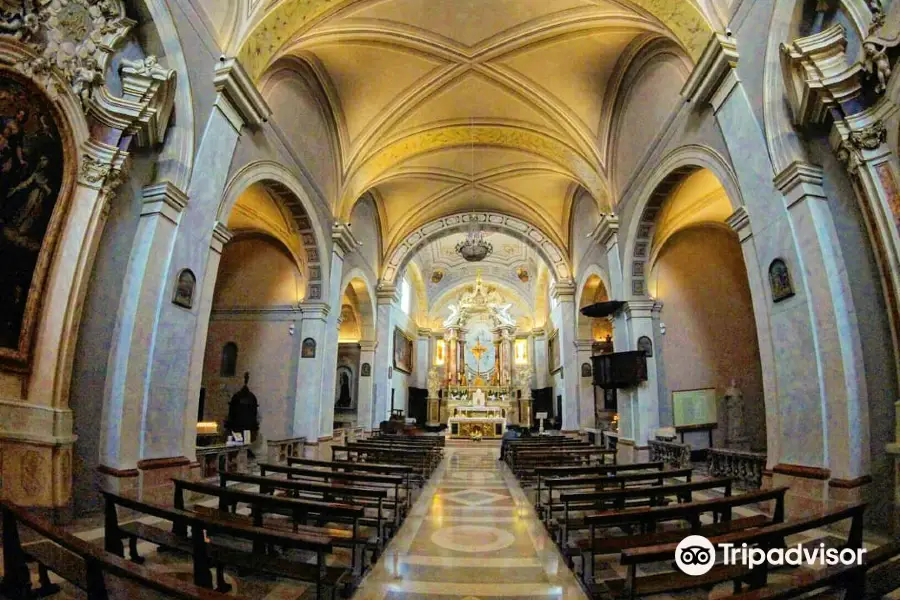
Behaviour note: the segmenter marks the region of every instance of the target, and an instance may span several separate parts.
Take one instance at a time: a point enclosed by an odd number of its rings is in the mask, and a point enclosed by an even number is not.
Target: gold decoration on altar
[[[481,346],[480,338],[476,337],[476,345],[471,348],[470,351],[475,357],[479,364],[482,356],[488,349],[482,345]]]

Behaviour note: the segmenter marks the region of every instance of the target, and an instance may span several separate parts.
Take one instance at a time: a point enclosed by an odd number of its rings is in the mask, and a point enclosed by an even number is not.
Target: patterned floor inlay
[[[550,540],[517,482],[499,460],[499,445],[487,443],[465,445],[449,444],[445,450],[446,457],[417,502],[403,527],[355,595],[356,600],[411,600],[419,598],[430,600],[482,600],[490,598],[543,598],[581,600],[586,598],[571,572]]]

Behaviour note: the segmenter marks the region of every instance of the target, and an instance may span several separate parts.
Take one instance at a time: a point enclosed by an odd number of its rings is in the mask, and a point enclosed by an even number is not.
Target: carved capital
[[[130,154],[116,147],[93,140],[89,140],[84,144],[82,161],[79,173],[79,182],[88,187],[110,194],[114,193],[127,174],[127,160]]]
[[[879,120],[870,123],[860,129],[848,130],[844,127],[836,128],[832,136],[832,142],[837,158],[846,168],[852,176],[857,176],[860,167],[866,160],[866,153],[877,150],[887,141],[887,131],[883,122]]]
[[[742,242],[751,235],[751,226],[750,217],[744,206],[739,206],[726,220],[726,224],[734,231],[738,234],[739,238]]]

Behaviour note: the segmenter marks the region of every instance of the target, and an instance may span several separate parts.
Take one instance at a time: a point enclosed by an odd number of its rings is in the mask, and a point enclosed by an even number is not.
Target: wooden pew
[[[414,471],[412,467],[405,465],[384,464],[363,462],[333,461],[299,458],[288,458],[288,466],[309,467],[315,467],[318,472],[324,468],[337,473],[372,474],[381,475],[398,476],[403,478],[403,482],[400,487],[405,493],[407,508],[411,507],[411,499],[413,487],[412,475]],[[379,478],[360,478],[355,481],[372,485],[392,485]]]
[[[608,476],[559,478],[551,478],[544,481],[548,492],[548,503],[538,507],[540,513],[549,519],[554,511],[553,490],[579,488],[594,488],[594,491],[601,491],[605,489],[617,488],[623,491],[630,484],[642,484],[646,486],[663,486],[665,479],[685,478],[688,483],[692,482],[693,470],[689,468],[668,470],[626,473]]]
[[[616,458],[616,451],[600,448],[595,446],[558,449],[517,451],[512,458],[511,468],[519,479],[530,477],[536,468],[569,464],[579,465],[606,464],[606,458],[611,456],[614,465]]]
[[[542,480],[551,477],[597,476],[618,474],[633,471],[642,471],[661,470],[665,467],[663,462],[639,463],[607,465],[559,465],[539,467],[535,468],[534,473],[537,479],[536,505],[541,503]]]
[[[565,548],[568,544],[568,532],[573,529],[585,529],[590,527],[585,518],[575,519],[570,517],[571,512],[584,512],[611,509],[624,509],[630,504],[658,506],[667,502],[672,496],[679,502],[686,503],[692,501],[694,492],[722,488],[726,497],[731,495],[733,482],[732,478],[717,478],[706,480],[658,486],[652,486],[590,492],[563,493],[560,497],[562,504],[563,520],[556,525],[560,533],[559,538],[561,547]],[[554,524],[551,513],[549,522],[552,529]],[[553,510],[558,511],[560,507],[554,505]]]
[[[314,535],[324,535],[329,537],[333,542],[340,540],[338,545],[349,545],[353,549],[350,567],[354,574],[362,573],[362,549],[371,541],[360,533],[366,511],[364,507],[342,503],[280,497],[233,488],[224,488],[218,485],[172,478],[175,488],[174,504],[177,509],[184,510],[186,505],[185,491],[218,498],[218,510],[236,512],[237,506],[243,504],[249,506],[253,527],[265,527],[265,515],[278,515],[290,517],[298,526],[307,525],[309,521],[315,521],[318,525],[313,532],[304,527],[305,532]],[[325,528],[324,523],[331,523],[348,525],[352,534],[350,543],[335,535],[332,528]],[[254,549],[259,552],[265,551],[265,545],[256,542]],[[380,531],[376,535],[376,542],[381,544]],[[184,530],[176,527],[175,532],[183,534]]]
[[[607,587],[620,597],[631,599],[656,594],[677,592],[732,581],[735,594],[739,593],[745,581],[753,588],[766,586],[769,566],[766,562],[751,570],[743,565],[717,565],[703,576],[691,576],[676,572],[670,572],[640,577],[636,576],[638,567],[650,563],[669,562],[674,559],[677,543],[672,543],[628,549],[621,553],[621,563],[629,568],[625,581],[604,582]],[[774,524],[769,526],[730,533],[709,538],[712,544],[731,543],[740,548],[742,544],[755,545],[764,550],[784,546],[786,537],[814,529],[824,528],[847,520],[851,522],[844,548],[857,549],[862,548],[862,541],[864,504],[858,504],[850,507],[800,519]]]
[[[192,556],[194,584],[211,589],[213,585],[210,569],[215,567],[217,572],[217,589],[224,592],[231,588],[224,580],[224,568],[227,566],[316,584],[317,598],[324,598],[325,589],[331,589],[333,597],[348,573],[348,569],[326,565],[326,555],[332,552],[332,538],[324,535],[301,534],[248,525],[197,513],[138,501],[103,491],[105,503],[105,549],[124,558],[123,538],[129,538],[131,560],[142,561],[137,554],[137,540],[142,539],[164,548],[183,552]],[[222,544],[214,540],[207,542],[207,535],[224,535],[257,545],[268,545],[308,551],[317,556],[314,564],[237,549],[231,544]],[[173,531],[136,521],[119,524],[117,506],[172,523]],[[190,539],[176,531],[191,529]]]
[[[106,551],[29,514],[26,510],[8,501],[0,500],[2,513],[4,577],[0,586],[0,595],[15,600],[24,600],[57,593],[60,588],[49,580],[48,571],[55,573],[86,593],[89,600],[111,600],[155,597],[182,600],[223,600],[234,597],[215,592],[148,569]],[[44,540],[22,544],[19,529],[20,525],[38,533]],[[37,562],[39,569],[40,588],[32,590],[28,562]]]
[[[783,522],[785,511],[785,496],[788,486],[725,497],[664,506],[643,507],[621,510],[612,510],[586,516],[585,521],[591,531],[587,538],[571,542],[566,549],[567,556],[579,555],[581,559],[583,580],[588,584],[592,583],[595,558],[600,555],[620,552],[625,549],[676,542],[688,535],[697,534],[709,537],[726,533]],[[763,514],[734,519],[733,510],[738,507],[758,508],[761,503],[773,502],[771,517]],[[614,527],[633,528],[638,532],[619,536],[598,535],[598,530],[608,530]],[[657,532],[659,524],[672,522],[685,523],[686,527]],[[702,515],[711,515],[712,524],[703,524]]]
[[[339,453],[345,454],[348,461],[353,462],[394,463],[412,467],[414,475],[421,477],[423,481],[431,474],[431,462],[427,453],[419,451],[403,450],[352,444],[350,445],[337,445],[331,446],[333,460],[336,460]]]
[[[297,499],[305,499],[309,498],[326,502],[337,502],[365,508],[372,508],[377,512],[374,520],[364,517],[359,520],[360,525],[376,527],[378,534],[379,550],[391,535],[386,510],[390,511],[394,530],[400,526],[400,514],[397,508],[398,502],[388,499],[389,494],[387,489],[371,488],[334,483],[307,480],[287,479],[228,472],[219,473],[219,486],[226,489],[228,482],[248,484],[258,486],[261,494],[274,495],[276,490],[287,492],[289,497]]]
[[[844,591],[849,600],[880,600],[883,596],[900,589],[900,564],[888,562],[900,556],[900,539],[890,543],[868,551],[862,565],[838,565],[814,571],[805,571],[793,576],[790,582],[768,586],[733,596],[733,600],[790,600],[817,590]]]

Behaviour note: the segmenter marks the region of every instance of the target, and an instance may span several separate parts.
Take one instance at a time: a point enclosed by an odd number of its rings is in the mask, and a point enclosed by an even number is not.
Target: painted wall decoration
[[[364,377],[370,377],[371,375],[371,367],[370,363],[363,363],[361,369],[361,376]]]
[[[307,338],[303,340],[301,350],[301,358],[315,358],[317,345],[316,341],[312,338]]]
[[[188,309],[192,309],[194,292],[196,287],[196,277],[190,269],[183,269],[177,276],[172,302],[177,305]]]
[[[437,269],[433,271],[431,278],[432,283],[437,284],[443,279],[444,275],[444,270]]]
[[[584,362],[581,366],[581,377],[588,378],[592,377],[592,367],[590,363]]]
[[[652,341],[649,337],[645,336],[641,336],[637,342],[637,350],[644,352],[647,357],[653,357],[653,346]]]
[[[345,365],[337,367],[336,376],[335,399],[335,408],[346,409],[351,409],[356,407],[356,400],[355,379],[353,371],[350,367]]]
[[[789,270],[784,260],[779,258],[772,261],[769,267],[769,280],[772,294],[773,302],[779,302],[795,295]]]
[[[413,363],[413,342],[398,326],[394,332],[394,350],[393,367],[402,372],[408,374],[412,373]]]
[[[65,207],[74,178],[74,165],[67,162],[65,149],[71,142],[66,129],[61,127],[59,114],[46,96],[26,78],[5,69],[0,69],[0,254],[3,258],[0,273],[0,358],[27,367],[32,335],[51,258],[65,214]]]

